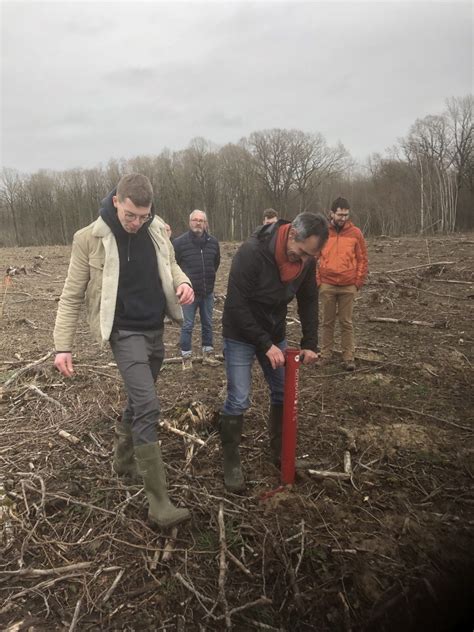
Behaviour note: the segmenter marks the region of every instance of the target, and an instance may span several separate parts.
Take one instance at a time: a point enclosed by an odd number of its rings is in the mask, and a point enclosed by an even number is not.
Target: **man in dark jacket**
[[[214,357],[212,320],[214,300],[214,289],[216,273],[220,263],[220,251],[219,244],[216,238],[207,233],[207,216],[202,210],[195,210],[190,214],[189,223],[190,230],[176,238],[173,243],[177,263],[191,280],[195,295],[194,303],[187,305],[183,305],[183,312],[184,320],[181,332],[180,343],[183,365],[183,369],[192,369],[192,335],[196,313],[198,309],[200,313],[203,363],[212,366],[216,366],[220,364]]]
[[[287,305],[296,295],[302,330],[300,358],[305,365],[313,364],[317,359],[318,294],[315,279],[315,260],[328,238],[328,224],[323,216],[310,213],[301,213],[290,223],[284,220],[260,227],[239,249],[232,262],[223,314],[224,353],[227,377],[227,396],[220,415],[220,431],[223,450],[225,487],[230,491],[241,491],[244,487],[244,478],[241,470],[239,450],[241,438],[244,412],[249,406],[252,366],[256,356],[272,394],[269,421],[270,446],[274,463],[278,464],[280,460],[283,404]]]

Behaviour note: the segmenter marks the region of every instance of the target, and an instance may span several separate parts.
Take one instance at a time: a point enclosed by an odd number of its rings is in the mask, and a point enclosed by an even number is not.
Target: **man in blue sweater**
[[[203,361],[203,365],[216,366],[220,364],[214,357],[212,320],[214,300],[214,289],[216,273],[220,263],[220,251],[219,244],[216,238],[207,233],[207,216],[202,210],[195,210],[190,214],[189,223],[189,230],[175,239],[173,243],[177,263],[191,280],[196,298],[192,304],[182,306],[184,319],[180,340],[181,352],[184,370],[192,368],[192,335],[196,313],[198,309],[200,313]]]

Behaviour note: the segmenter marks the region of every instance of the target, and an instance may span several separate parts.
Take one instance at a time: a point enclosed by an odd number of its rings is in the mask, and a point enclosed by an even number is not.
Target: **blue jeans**
[[[213,337],[212,322],[214,299],[214,294],[211,293],[204,297],[198,297],[191,305],[182,305],[184,320],[181,331],[180,341],[181,355],[186,356],[191,354],[192,346],[192,334],[196,313],[199,307],[201,326],[202,345],[203,351],[212,351],[213,347]]]
[[[227,378],[227,396],[222,410],[225,415],[241,415],[250,407],[249,397],[251,388],[252,366],[256,357],[262,369],[265,378],[270,388],[271,404],[283,404],[284,390],[285,367],[272,369],[270,362],[265,354],[257,351],[254,345],[230,339],[224,337],[223,348]],[[285,339],[276,345],[283,351],[288,347]]]

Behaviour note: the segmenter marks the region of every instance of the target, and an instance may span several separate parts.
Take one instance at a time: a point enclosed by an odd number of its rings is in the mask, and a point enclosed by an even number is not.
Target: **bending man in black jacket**
[[[287,305],[296,296],[302,329],[301,356],[303,364],[313,364],[317,359],[318,296],[315,274],[315,260],[328,238],[327,220],[320,214],[301,213],[290,223],[284,220],[260,227],[239,249],[232,262],[223,316],[224,353],[227,377],[227,395],[220,417],[220,431],[223,450],[225,487],[230,491],[241,491],[244,487],[244,479],[241,469],[239,450],[241,438],[244,412],[249,406],[252,366],[256,356],[272,394],[269,421],[270,446],[274,463],[278,465],[280,458],[283,403]]]
[[[219,244],[216,238],[207,233],[207,215],[202,210],[194,210],[189,217],[189,230],[175,239],[173,243],[177,263],[191,280],[196,298],[192,304],[183,306],[184,321],[182,327],[180,341],[183,369],[192,369],[192,335],[197,308],[200,313],[203,360],[203,364],[214,366],[221,364],[214,358],[212,320],[214,300],[214,289],[216,273],[220,263],[220,251]]]

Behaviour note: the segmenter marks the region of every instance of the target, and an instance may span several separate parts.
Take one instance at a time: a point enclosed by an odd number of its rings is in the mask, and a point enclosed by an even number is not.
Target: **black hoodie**
[[[158,329],[163,327],[166,300],[159,275],[155,248],[148,230],[149,225],[153,219],[154,211],[152,206],[152,218],[142,226],[137,233],[128,233],[122,226],[117,216],[117,211],[113,204],[112,197],[117,194],[115,189],[102,201],[100,215],[114,233],[119,253],[120,267],[118,290],[114,320],[114,329],[136,330],[140,331]]]

